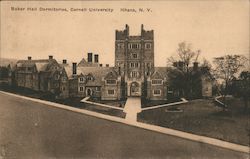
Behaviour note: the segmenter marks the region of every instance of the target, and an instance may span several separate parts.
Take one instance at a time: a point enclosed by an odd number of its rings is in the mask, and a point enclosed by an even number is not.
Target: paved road
[[[169,158],[195,158],[199,159],[206,158],[223,158],[227,159],[234,158],[247,158],[249,155],[208,145],[187,140],[176,137],[165,135],[142,129],[89,116],[64,110],[57,108],[7,95],[0,93],[0,158],[46,158],[50,157],[57,158],[75,158],[79,157],[86,158]]]

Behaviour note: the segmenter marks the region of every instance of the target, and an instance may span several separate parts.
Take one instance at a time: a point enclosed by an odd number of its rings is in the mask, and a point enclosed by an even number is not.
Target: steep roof
[[[80,74],[87,75],[92,75],[94,79],[87,82],[86,86],[101,86],[102,82],[102,78],[106,76],[110,71],[115,71],[113,67],[77,67],[77,74],[80,75]]]
[[[56,62],[54,63],[56,63],[58,62],[54,59],[40,59],[38,60],[21,60],[17,61],[17,67],[32,67],[36,66],[38,72],[45,71],[47,70],[49,64]]]
[[[167,67],[155,67],[154,70],[153,74],[151,74],[151,77],[155,76],[159,76],[157,75],[158,73],[161,77],[165,78],[163,77],[167,77]]]

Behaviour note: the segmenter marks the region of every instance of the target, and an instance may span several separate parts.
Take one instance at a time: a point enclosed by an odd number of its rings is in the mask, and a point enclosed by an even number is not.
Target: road
[[[0,158],[76,158],[164,158],[181,158],[208,159],[217,158],[222,159],[248,158],[247,154],[237,152],[212,146],[207,144],[195,142],[146,130],[102,119],[49,106],[39,103],[0,93]]]

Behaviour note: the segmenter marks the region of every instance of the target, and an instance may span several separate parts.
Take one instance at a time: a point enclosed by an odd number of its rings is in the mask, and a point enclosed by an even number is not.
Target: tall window
[[[114,95],[114,90],[108,90],[108,95]]]
[[[81,85],[81,87],[79,87],[79,91],[82,92],[84,91],[84,89]]]
[[[157,89],[153,90],[153,95],[156,96],[160,96],[161,94],[161,90],[160,89]]]
[[[151,44],[150,43],[146,43],[145,46],[146,49],[151,49]]]
[[[132,71],[131,73],[131,77],[134,78],[140,77],[139,76],[139,72],[135,71]]]

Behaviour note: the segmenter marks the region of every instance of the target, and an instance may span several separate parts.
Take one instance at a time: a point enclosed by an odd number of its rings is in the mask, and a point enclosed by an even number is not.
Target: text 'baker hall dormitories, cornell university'
[[[99,55],[91,53],[88,53],[87,61],[83,58],[79,63],[68,64],[66,59],[60,65],[51,55],[48,59],[34,60],[30,57],[26,60],[19,60],[14,68],[12,68],[10,81],[17,86],[29,88],[34,90],[53,93],[59,98],[76,97],[81,97],[90,96],[104,100],[119,100],[128,96],[139,96],[151,100],[167,100],[169,95],[172,91],[169,90],[167,80],[167,67],[154,67],[154,34],[153,30],[147,31],[141,25],[141,34],[138,36],[129,36],[129,27],[127,24],[124,30],[120,31],[116,30],[115,39],[115,67],[109,67],[109,65],[103,66],[99,62]]]

